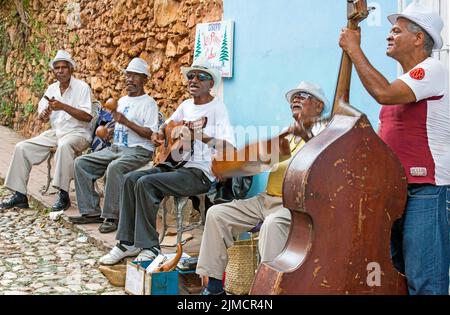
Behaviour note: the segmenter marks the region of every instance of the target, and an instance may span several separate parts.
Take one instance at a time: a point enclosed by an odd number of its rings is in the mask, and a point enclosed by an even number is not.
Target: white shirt
[[[225,140],[235,146],[234,132],[229,121],[229,116],[225,104],[216,98],[209,103],[201,105],[195,105],[193,99],[190,99],[183,102],[166,122],[167,123],[172,120],[177,122],[182,121],[195,121],[207,116],[207,123],[203,131],[208,136],[216,139]],[[216,179],[211,170],[212,159],[211,161],[212,149],[200,140],[194,140],[194,153],[184,167],[201,169],[212,182]]]
[[[88,84],[83,81],[77,79],[72,76],[70,80],[69,86],[61,96],[59,81],[52,84],[48,87],[44,95],[50,99],[54,98],[60,102],[68,105],[92,115],[92,111],[91,90]],[[91,142],[91,129],[90,122],[81,121],[62,110],[52,111],[50,118],[50,122],[52,129],[54,129],[58,138],[60,138],[68,134],[79,135]],[[48,102],[43,96],[38,105],[38,113],[41,114],[48,106]]]
[[[384,106],[380,113],[380,126],[379,133],[381,137],[399,158],[405,170],[408,179],[408,183],[442,185],[450,185],[450,111],[448,77],[448,70],[441,62],[430,57],[417,65],[410,71],[402,75],[398,78],[409,86],[416,97],[416,101],[408,104],[403,104]]]
[[[143,127],[148,128],[154,131],[158,131],[158,108],[154,99],[148,95],[146,94],[136,97],[124,96],[119,99],[117,111],[123,114],[127,119],[136,124]],[[122,124],[116,123],[114,133],[114,144],[127,147],[133,147],[140,146],[150,151],[154,151],[154,145],[147,139],[140,136],[135,132]]]

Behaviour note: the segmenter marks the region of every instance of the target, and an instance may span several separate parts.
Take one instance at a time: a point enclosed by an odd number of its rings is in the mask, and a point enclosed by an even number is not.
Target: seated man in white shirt
[[[160,132],[152,134],[152,139],[156,145],[163,145],[169,138],[166,131],[166,123],[175,122],[195,122],[206,118],[206,124],[203,129],[198,131],[190,144],[189,157],[183,160],[178,160],[172,155],[173,163],[160,164],[148,170],[130,172],[125,177],[120,200],[120,219],[116,238],[119,242],[108,254],[100,258],[100,263],[106,265],[114,265],[124,258],[139,255],[136,260],[153,260],[160,252],[160,247],[156,225],[156,216],[160,203],[165,196],[193,196],[208,192],[215,178],[211,170],[211,146],[234,146],[234,134],[228,118],[228,112],[224,103],[212,95],[211,91],[218,87],[221,79],[220,72],[216,69],[212,68],[207,61],[198,61],[191,67],[182,67],[182,71],[188,82],[189,91],[193,98],[184,101],[166,122],[160,128]]]
[[[113,143],[111,147],[79,157],[75,161],[75,183],[77,198],[77,203],[81,216],[69,217],[70,221],[76,224],[83,224],[103,222],[99,229],[102,234],[116,231],[119,217],[119,203],[120,191],[126,174],[139,168],[150,162],[154,151],[154,146],[150,140],[152,133],[158,131],[158,107],[154,99],[144,92],[144,85],[150,75],[146,61],[140,58],[134,58],[129,64],[125,72],[127,95],[119,98],[117,111],[112,111],[112,116],[116,122],[114,128],[108,129],[110,133],[114,132]],[[100,197],[94,186],[95,181],[105,174],[104,205],[100,210]]]
[[[58,82],[51,84],[46,91],[38,106],[38,118],[45,122],[50,121],[51,129],[44,132],[36,137],[17,143],[5,180],[5,187],[14,191],[14,195],[0,203],[0,210],[16,207],[28,209],[27,186],[32,165],[39,164],[48,158],[51,148],[56,146],[55,161],[55,170],[52,185],[59,190],[59,196],[51,211],[62,211],[70,207],[70,201],[68,192],[70,182],[74,174],[74,165],[75,153],[84,150],[90,144],[91,138],[90,121],[92,120],[91,89],[85,82],[77,79],[72,76],[76,64],[68,52],[59,50],[50,65]]]

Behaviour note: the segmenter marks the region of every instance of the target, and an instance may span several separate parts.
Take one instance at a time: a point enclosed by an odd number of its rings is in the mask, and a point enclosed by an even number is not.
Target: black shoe
[[[0,203],[0,210],[4,210],[9,209],[14,207],[23,208],[29,208],[29,206],[27,196],[18,192],[15,192],[15,194],[7,199],[6,199]]]
[[[117,230],[118,226],[118,220],[112,219],[105,219],[99,228],[100,233],[109,233]]]
[[[67,197],[60,194],[57,201],[55,203],[52,207],[52,212],[61,211],[67,210],[71,205],[70,199]]]
[[[83,224],[98,223],[102,223],[103,221],[103,220],[99,215],[97,216],[89,216],[84,214],[80,216],[70,217],[69,216],[69,221],[75,224]]]
[[[222,291],[218,293],[214,293],[210,292],[207,288],[205,288],[201,291],[200,295],[211,295],[222,296],[226,295],[226,292],[222,290]]]

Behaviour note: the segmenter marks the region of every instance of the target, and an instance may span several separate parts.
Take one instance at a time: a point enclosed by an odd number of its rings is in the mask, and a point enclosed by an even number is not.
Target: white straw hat
[[[434,11],[429,8],[425,7],[418,3],[414,2],[407,6],[401,14],[392,14],[387,17],[391,24],[395,24],[398,18],[402,17],[407,19],[415,23],[424,29],[432,38],[434,42],[433,49],[440,49],[443,45],[443,41],[441,36],[441,32],[443,28],[444,24],[442,19],[437,12]]]
[[[148,65],[146,61],[144,59],[140,58],[133,58],[128,65],[126,69],[123,69],[124,72],[131,72],[143,74],[147,76],[148,77],[150,77],[150,74],[148,70]]]
[[[300,92],[304,92],[308,93],[312,95],[324,103],[323,104],[322,116],[326,115],[330,109],[330,105],[328,99],[327,99],[323,90],[320,86],[309,82],[303,81],[301,81],[297,88],[291,90],[286,93],[286,99],[289,104],[291,103],[292,96],[297,93]]]
[[[209,61],[205,58],[204,57],[200,57],[194,61],[191,67],[181,67],[181,71],[183,75],[186,79],[187,81],[187,75],[190,71],[197,70],[208,73],[212,76],[214,83],[213,89],[211,90],[216,91],[221,81],[221,74],[219,70],[215,68],[213,68]]]
[[[65,61],[72,65],[73,68],[77,67],[75,62],[67,51],[63,50],[58,50],[55,57],[50,63],[49,66],[50,64],[51,69],[54,69],[53,64],[56,62],[61,61]]]

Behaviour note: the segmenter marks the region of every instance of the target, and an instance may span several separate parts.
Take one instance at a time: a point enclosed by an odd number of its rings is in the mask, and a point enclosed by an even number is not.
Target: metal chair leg
[[[162,229],[159,239],[160,237],[159,242],[162,243],[164,238],[167,231],[168,226],[167,221],[167,210],[168,212],[167,206],[167,202],[169,197],[164,197],[162,201]]]
[[[43,195],[47,194],[48,191],[52,180],[51,173],[51,161],[55,153],[52,151],[51,150],[47,159],[47,180],[46,187],[45,185],[41,191],[42,196]]]
[[[184,218],[183,211],[185,206],[186,206],[188,199],[188,197],[174,197],[174,201],[176,209],[177,216],[176,221],[177,219],[177,243],[181,243],[182,241],[182,235],[184,230],[183,221],[183,216]]]

